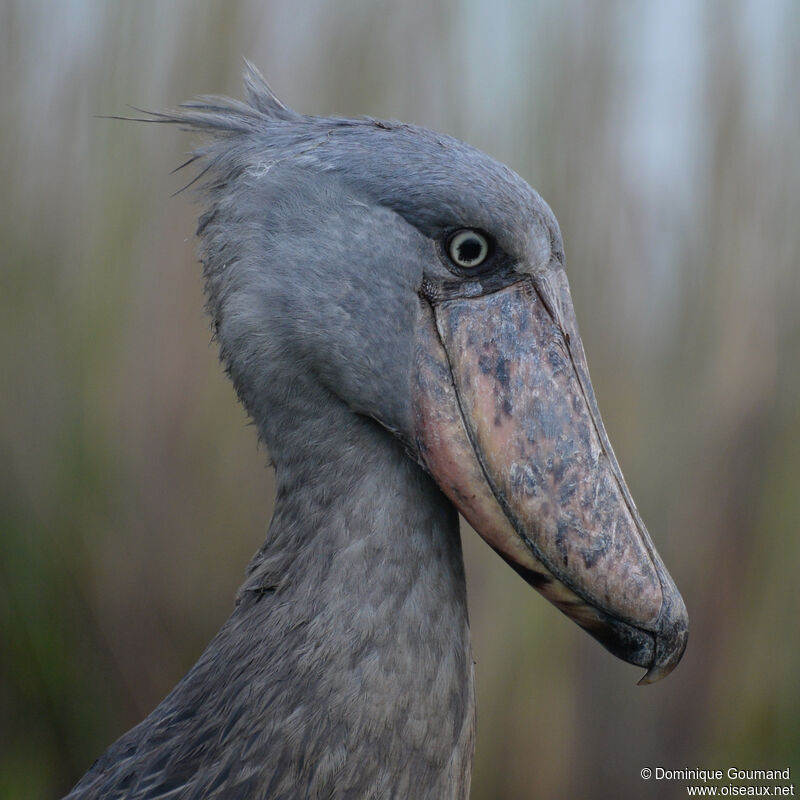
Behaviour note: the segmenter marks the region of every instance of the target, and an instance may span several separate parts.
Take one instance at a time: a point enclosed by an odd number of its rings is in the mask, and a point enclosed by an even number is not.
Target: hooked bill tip
[[[661,631],[655,638],[655,653],[653,661],[645,675],[638,681],[638,685],[647,685],[657,682],[671,673],[680,661],[685,651],[688,640],[688,617],[685,606],[676,589],[671,598],[672,602],[671,613],[665,617],[666,622],[663,626]]]

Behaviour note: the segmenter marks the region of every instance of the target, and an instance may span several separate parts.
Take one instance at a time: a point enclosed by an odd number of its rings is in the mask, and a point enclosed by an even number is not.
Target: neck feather
[[[155,780],[182,780],[202,797],[217,797],[242,786],[260,797],[322,796],[460,798],[468,794],[474,723],[474,699],[464,576],[457,515],[429,478],[405,455],[402,445],[373,421],[347,413],[332,426],[321,425],[293,439],[292,458],[276,457],[278,492],[267,541],[253,559],[233,613],[192,670],[147,720],[112,746],[86,777],[107,778],[95,784],[107,793],[114,785],[110,768],[123,750],[130,754],[126,773],[113,769],[118,778],[135,770],[137,781],[149,792]]]

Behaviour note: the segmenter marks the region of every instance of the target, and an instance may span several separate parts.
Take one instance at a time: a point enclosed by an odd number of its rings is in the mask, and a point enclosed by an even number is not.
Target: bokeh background
[[[634,685],[641,672],[615,660],[515,576],[470,530],[464,533],[478,686],[479,726],[472,798],[666,798],[685,796],[682,782],[641,781],[640,768],[792,768],[800,775],[800,316],[800,5],[794,2],[611,2],[479,0],[275,0],[139,2],[1,0],[0,22],[0,798],[49,798],[65,792],[106,745],[148,713],[186,671],[229,612],[246,563],[265,535],[274,490],[265,454],[219,367],[202,301],[191,196],[173,194],[188,178],[169,174],[196,140],[172,128],[99,119],[93,115],[127,113],[126,104],[163,109],[202,92],[240,96],[241,56],[254,60],[286,102],[302,112],[399,118],[453,134],[505,161],[541,192],[561,221],[574,300],[604,420],[638,506],[688,605],[693,628],[685,659],[670,679],[646,689]]]

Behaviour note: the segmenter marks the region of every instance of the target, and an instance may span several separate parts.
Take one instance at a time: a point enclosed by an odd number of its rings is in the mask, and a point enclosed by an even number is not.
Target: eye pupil
[[[478,231],[469,229],[456,232],[449,240],[449,256],[456,265],[465,268],[473,268],[484,262],[489,254],[489,244],[486,237]]]
[[[478,239],[473,237],[463,241],[457,246],[459,261],[470,262],[474,261],[480,256],[482,248],[482,244]]]

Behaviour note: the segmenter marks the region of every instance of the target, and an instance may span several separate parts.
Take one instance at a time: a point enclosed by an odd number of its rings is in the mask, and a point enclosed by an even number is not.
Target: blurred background
[[[285,101],[301,112],[398,118],[456,135],[509,164],[544,196],[560,220],[576,309],[605,424],[640,510],[687,603],[693,628],[686,656],[672,677],[649,688],[635,686],[641,671],[618,662],[523,583],[469,529],[464,532],[479,700],[473,798],[662,798],[685,796],[682,782],[641,781],[640,768],[792,768],[800,774],[800,314],[800,6],[794,2],[611,2],[479,0],[320,0],[127,2],[0,0],[0,798],[50,798],[65,792],[107,744],[149,712],[188,669],[229,612],[246,563],[265,536],[273,495],[268,460],[220,368],[204,312],[193,233],[197,211],[188,195],[172,196],[189,177],[169,174],[197,140],[174,129],[94,118],[138,107],[168,108],[201,92],[240,96],[241,56],[252,58]]]

